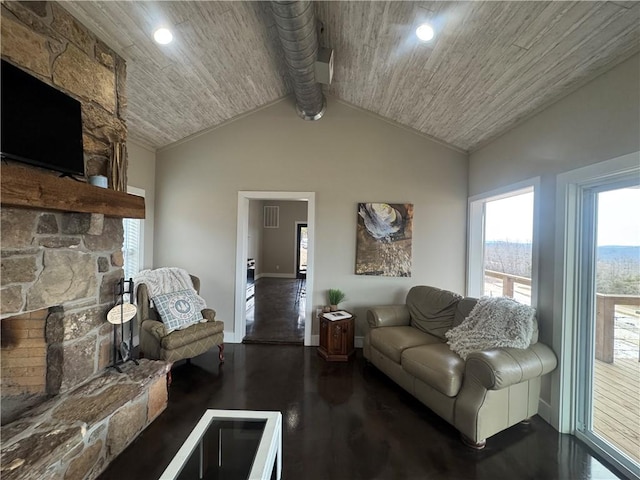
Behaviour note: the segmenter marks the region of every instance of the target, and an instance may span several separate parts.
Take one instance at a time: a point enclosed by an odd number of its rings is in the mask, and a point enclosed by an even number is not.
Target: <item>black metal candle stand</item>
[[[122,373],[120,366],[129,361],[133,361],[136,365],[140,365],[136,357],[135,359],[135,350],[133,347],[133,318],[130,320],[129,331],[128,356],[123,355],[124,334],[124,321],[123,323],[125,296],[128,294],[129,301],[132,302],[133,298],[134,283],[132,279],[126,280],[122,277],[114,286],[114,306],[120,306],[120,349],[117,345],[117,324],[113,324],[113,339],[112,358],[113,362],[109,367],[114,369],[120,373]]]

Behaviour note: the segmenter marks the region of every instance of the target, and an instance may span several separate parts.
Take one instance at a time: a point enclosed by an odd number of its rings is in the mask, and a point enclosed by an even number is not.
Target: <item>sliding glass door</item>
[[[638,177],[634,176],[611,183],[596,184],[582,190],[579,247],[579,314],[577,333],[578,353],[577,376],[576,435],[600,452],[631,472],[640,475],[640,249],[640,191]]]

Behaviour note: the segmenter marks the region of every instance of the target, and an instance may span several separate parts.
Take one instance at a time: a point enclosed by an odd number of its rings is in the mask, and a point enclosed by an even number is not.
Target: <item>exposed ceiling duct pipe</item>
[[[294,92],[296,99],[296,109],[299,116],[306,120],[319,120],[326,110],[326,101],[322,93],[321,85],[315,80],[315,64],[318,48],[318,43],[313,1],[308,0],[296,1],[278,1],[274,0],[271,2],[273,14],[293,85]]]

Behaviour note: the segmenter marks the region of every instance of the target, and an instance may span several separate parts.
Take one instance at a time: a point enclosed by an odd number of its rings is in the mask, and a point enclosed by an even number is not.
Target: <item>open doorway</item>
[[[306,192],[239,192],[236,292],[236,307],[234,331],[234,341],[252,343],[275,343],[310,344],[311,332],[311,303],[307,297],[307,292],[311,291],[313,262],[313,244],[314,194]]]
[[[307,202],[296,200],[272,200],[252,199],[249,203],[248,262],[254,264],[255,272],[253,284],[247,278],[248,292],[253,291],[253,297],[247,300],[244,343],[291,344],[304,344],[305,307],[305,284],[307,268]]]

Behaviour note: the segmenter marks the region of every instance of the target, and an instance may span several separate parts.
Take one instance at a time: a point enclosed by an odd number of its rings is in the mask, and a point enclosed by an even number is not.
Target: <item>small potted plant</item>
[[[338,289],[329,289],[328,294],[328,298],[330,306],[330,311],[338,311],[338,304],[345,299],[345,293]]]

